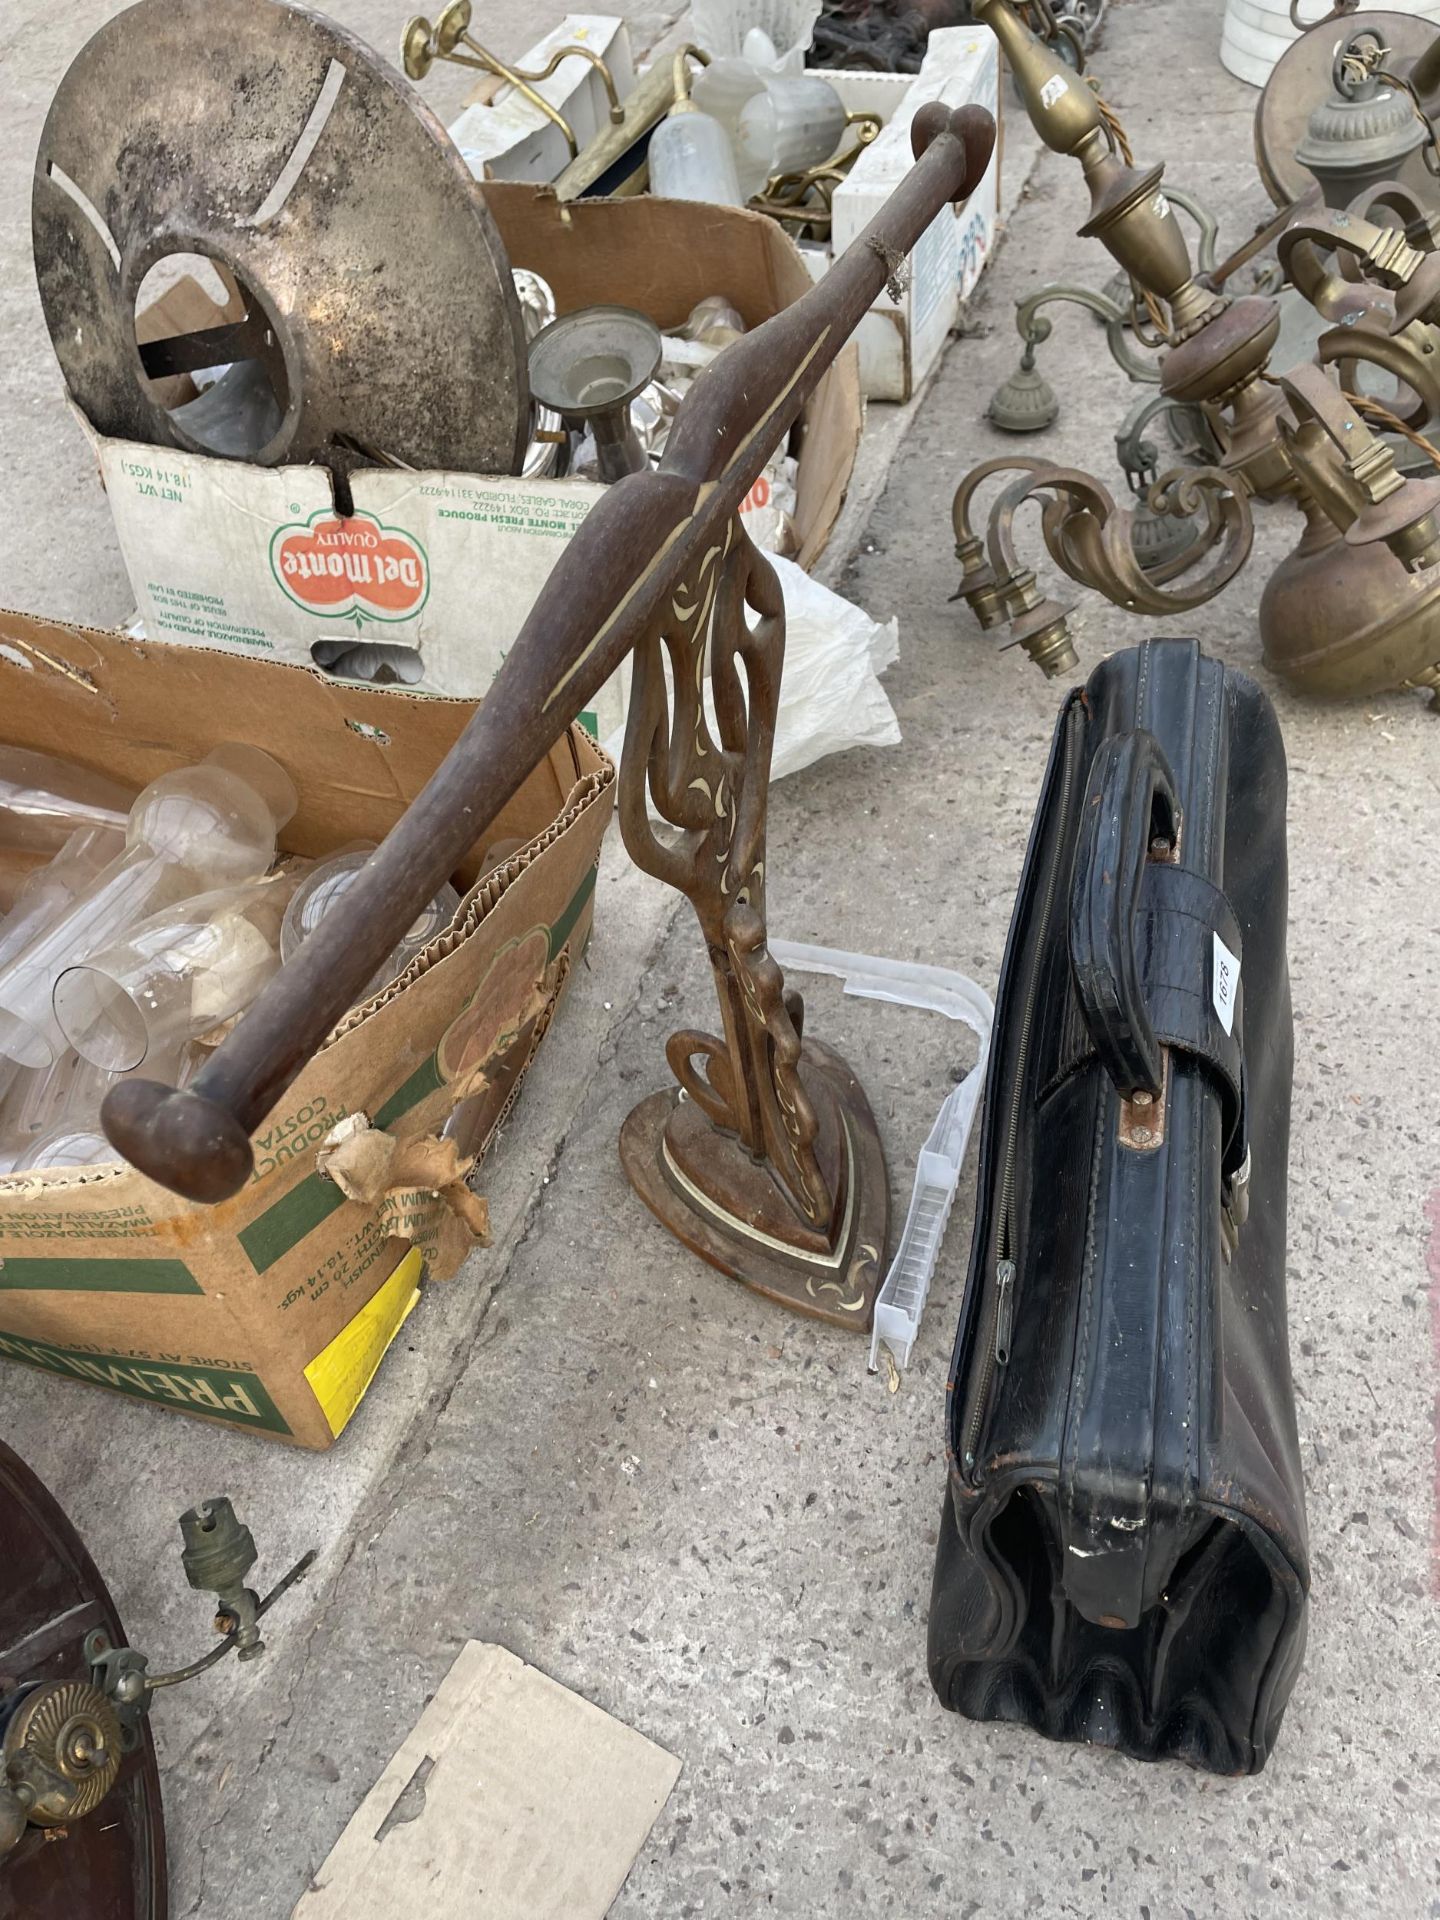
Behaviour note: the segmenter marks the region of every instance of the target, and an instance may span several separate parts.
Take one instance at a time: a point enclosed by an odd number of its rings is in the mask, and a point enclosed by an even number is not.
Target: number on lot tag
[[[1217,933],[1213,935],[1214,946],[1212,997],[1216,1013],[1227,1036],[1232,1033],[1240,973],[1240,962]]]

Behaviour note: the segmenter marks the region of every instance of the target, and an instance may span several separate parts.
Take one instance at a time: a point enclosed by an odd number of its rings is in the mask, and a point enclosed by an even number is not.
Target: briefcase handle
[[[1096,751],[1090,767],[1073,870],[1070,923],[1070,952],[1074,981],[1083,1015],[1100,1061],[1123,1098],[1142,1092],[1158,1097],[1162,1090],[1162,1054],[1141,991],[1141,959],[1137,949],[1137,920],[1146,867],[1151,860],[1174,860],[1182,820],[1173,773],[1159,742],[1147,730],[1137,729],[1107,738]]]

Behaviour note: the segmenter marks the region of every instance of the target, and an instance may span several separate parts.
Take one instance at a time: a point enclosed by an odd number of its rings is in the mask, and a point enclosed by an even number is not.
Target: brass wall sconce
[[[551,77],[567,58],[578,57],[594,67],[606,92],[611,123],[619,126],[626,115],[611,70],[601,54],[575,43],[557,49],[543,68],[537,71],[520,70],[500,60],[469,33],[473,15],[472,0],[451,0],[432,24],[422,15],[409,20],[402,38],[402,65],[411,81],[421,81],[436,59],[482,71],[509,84],[563,133],[573,161],[580,154],[574,131],[559,109],[537,91],[538,84]]]
[[[709,62],[702,48],[686,44],[671,58],[658,59],[642,74],[626,100],[620,120],[602,129],[582,152],[555,178],[554,191],[561,201],[575,200],[592,191],[627,193],[643,190],[648,178],[647,144],[649,135],[677,103],[676,67],[682,61]]]
[[[1349,209],[1309,208],[1292,219],[1277,246],[1285,274],[1324,319],[1313,363],[1270,373],[1282,310],[1271,296],[1231,297],[1197,281],[1161,176],[1124,162],[1094,94],[1024,27],[1009,0],[975,0],[975,13],[999,36],[1034,124],[1047,146],[1079,159],[1092,195],[1092,215],[1080,232],[1097,237],[1137,285],[1168,311],[1159,389],[1164,399],[1205,414],[1220,452],[1213,466],[1150,478],[1141,505],[1165,520],[1189,514],[1201,523],[1194,539],[1157,541],[1153,518],[1137,532],[1138,510],[1121,509],[1093,476],[1031,460],[989,461],[963,481],[953,506],[961,591],[984,626],[1009,621],[1008,644],[1021,644],[1048,674],[1074,664],[1061,609],[1044,600],[1014,547],[1015,516],[1026,501],[1039,499],[1045,547],[1062,572],[1128,611],[1152,615],[1186,611],[1214,597],[1243,567],[1251,549],[1250,499],[1290,500],[1304,517],[1299,543],[1266,585],[1258,615],[1264,656],[1271,668],[1300,688],[1324,694],[1369,694],[1398,685],[1440,687],[1440,583],[1433,479],[1405,478],[1374,422],[1411,439],[1440,409],[1440,272],[1423,199],[1401,181],[1365,181]],[[995,503],[984,542],[971,522],[976,487],[1007,469],[1014,477]],[[1393,409],[1360,393],[1367,369],[1389,375],[1399,390]],[[1366,211],[1392,214],[1400,224],[1381,227]]]
[[[804,298],[733,344],[696,378],[679,410],[658,471],[631,474],[604,494],[565,549],[483,703],[446,761],[344,896],[184,1090],[132,1078],[112,1088],[101,1115],[110,1140],[135,1167],[191,1200],[215,1204],[238,1192],[252,1173],[251,1135],[415,916],[479,839],[530,769],[627,656],[635,660],[618,799],[622,832],[634,861],[691,900],[710,959],[721,1031],[672,1034],[665,1053],[679,1086],[643,1101],[622,1129],[621,1161],[640,1198],[683,1243],[744,1284],[805,1314],[862,1331],[868,1327],[885,1260],[890,1198],[880,1137],[862,1089],[841,1058],[806,1032],[801,998],[788,988],[766,945],[766,808],[786,632],[778,575],[744,532],[738,508],[893,269],[946,204],[974,192],[994,150],[995,123],[981,108],[924,107],[911,130],[917,160],[875,219]],[[677,835],[662,841],[650,826],[645,795]],[[701,695],[707,659],[716,717],[712,726]]]

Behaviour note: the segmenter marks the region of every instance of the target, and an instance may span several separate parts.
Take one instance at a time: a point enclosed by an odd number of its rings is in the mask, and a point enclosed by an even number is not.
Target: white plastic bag
[[[898,620],[877,623],[868,613],[812,579],[795,563],[772,554],[770,562],[780,576],[786,607],[786,648],[771,778],[781,778],[832,754],[860,746],[898,745],[902,736],[895,713],[877,675],[898,659]]]
[[[773,554],[768,557],[781,582],[786,608],[786,648],[772,764],[772,779],[782,778],[832,754],[854,747],[896,745],[901,738],[898,722],[878,675],[898,658],[898,620],[879,623],[864,611],[809,577],[797,564]],[[625,738],[623,724],[603,742],[607,752],[618,758]],[[716,725],[708,679],[704,699],[712,731]],[[623,688],[628,702],[629,681],[627,672]]]

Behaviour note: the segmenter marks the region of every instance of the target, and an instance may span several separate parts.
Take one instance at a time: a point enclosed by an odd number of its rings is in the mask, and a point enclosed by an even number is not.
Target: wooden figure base
[[[889,1182],[883,1148],[866,1094],[841,1056],[819,1042],[807,1039],[802,1052],[801,1073],[836,1158],[842,1204],[835,1243],[827,1245],[796,1214],[771,1169],[746,1151],[738,1139],[715,1128],[675,1091],[656,1092],[631,1112],[621,1129],[620,1155],[628,1179],[650,1210],[686,1247],[743,1285],[790,1309],[862,1333],[871,1329],[875,1295],[883,1279],[889,1226]],[[709,1134],[705,1186],[684,1169],[695,1157],[676,1136],[701,1126]]]

